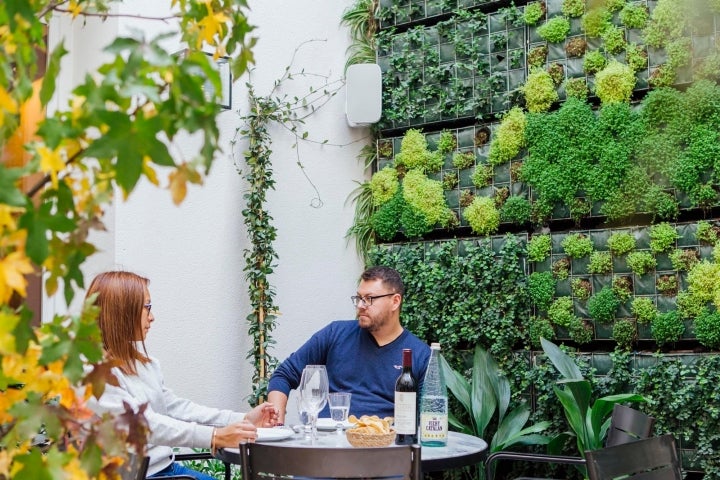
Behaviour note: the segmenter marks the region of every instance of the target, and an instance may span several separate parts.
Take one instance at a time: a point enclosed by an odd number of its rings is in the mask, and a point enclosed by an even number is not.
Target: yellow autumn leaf
[[[203,41],[212,44],[215,35],[222,36],[224,25],[229,19],[224,13],[214,13],[209,0],[206,0],[205,3],[208,10],[208,15],[203,18],[198,24],[200,31],[197,43],[197,48],[201,48],[203,44]]]
[[[142,166],[142,171],[146,176],[149,181],[155,186],[159,186],[159,182],[158,180],[156,171],[152,168],[151,163],[151,158],[147,155],[143,157]]]
[[[177,169],[169,174],[169,187],[173,201],[178,206],[184,199],[187,193],[187,172],[183,169]]]
[[[60,153],[56,150],[51,150],[45,146],[40,146],[37,151],[37,152],[40,157],[40,170],[50,175],[54,189],[58,187],[58,180],[57,173],[65,168],[65,164],[61,157]]]
[[[10,96],[8,92],[0,85],[0,111],[4,111],[8,115],[13,115],[17,114],[18,110],[18,105],[16,100]],[[2,127],[4,123],[4,115],[0,115],[0,127]]]
[[[23,275],[32,273],[34,270],[30,261],[22,252],[16,251],[9,254],[4,258],[0,260],[0,302],[4,303],[8,301],[13,290],[25,298],[26,292],[27,281]]]
[[[77,0],[71,0],[69,4],[69,10],[72,15],[73,19],[77,17],[81,12],[82,14],[82,8],[78,2]]]
[[[16,230],[15,214],[20,213],[24,211],[24,209],[19,207],[14,207],[4,204],[0,204],[0,231],[5,229],[12,232]]]
[[[6,312],[0,310],[0,354],[5,355],[15,353],[16,349],[15,342],[15,337],[13,333],[15,327],[20,320],[19,316]]]

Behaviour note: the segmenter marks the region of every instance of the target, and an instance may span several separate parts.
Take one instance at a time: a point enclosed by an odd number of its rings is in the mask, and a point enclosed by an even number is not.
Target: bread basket
[[[396,434],[395,430],[391,429],[389,433],[368,433],[355,431],[356,429],[352,428],[347,430],[346,431],[346,436],[349,443],[355,447],[385,447],[390,445],[394,442]]]

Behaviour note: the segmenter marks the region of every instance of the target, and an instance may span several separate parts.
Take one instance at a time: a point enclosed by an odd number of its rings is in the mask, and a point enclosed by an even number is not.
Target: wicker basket
[[[353,428],[346,430],[346,436],[349,443],[355,447],[385,447],[390,445],[394,442],[396,434],[395,430],[391,429],[389,433],[383,434],[361,433],[356,432]]]

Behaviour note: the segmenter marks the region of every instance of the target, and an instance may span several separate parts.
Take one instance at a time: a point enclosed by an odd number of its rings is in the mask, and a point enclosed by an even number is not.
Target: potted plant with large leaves
[[[542,421],[526,427],[530,414],[530,408],[524,403],[508,411],[511,396],[510,383],[492,356],[480,346],[476,346],[474,353],[472,375],[469,382],[460,372],[453,369],[441,355],[440,361],[443,373],[450,391],[463,407],[470,420],[470,425],[466,424],[451,413],[448,422],[459,431],[487,439],[489,435],[486,431],[497,411],[497,429],[489,442],[490,452],[500,451],[514,445],[543,445],[549,443],[550,437],[539,434],[550,426],[550,421]]]
[[[592,402],[592,384],[583,377],[580,369],[570,356],[553,343],[542,337],[541,344],[544,352],[563,378],[558,381],[554,390],[563,407],[569,426],[574,431],[567,434],[576,437],[579,454],[583,457],[585,451],[603,448],[608,429],[610,425],[612,409],[616,403],[635,402],[647,402],[646,398],[640,394],[628,393],[611,395],[599,398]]]

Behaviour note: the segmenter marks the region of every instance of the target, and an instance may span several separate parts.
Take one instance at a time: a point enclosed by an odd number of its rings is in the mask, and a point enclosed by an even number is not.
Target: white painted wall
[[[230,141],[241,124],[237,111],[247,112],[245,77],[233,85],[233,110],[220,113],[222,148],[203,187],[190,187],[186,201],[178,208],[172,204],[168,190],[160,190],[142,182],[126,203],[120,197],[107,217],[109,233],[95,237],[104,253],[89,262],[85,270],[88,280],[104,269],[121,268],[149,276],[155,320],[147,342],[149,352],[161,360],[168,384],[180,395],[214,406],[245,410],[252,370],[251,361],[245,358],[251,346],[246,318],[249,313],[247,285],[244,279],[243,249],[248,247],[242,215],[246,186],[236,169],[242,166],[242,158],[231,155]],[[298,168],[294,138],[279,126],[272,126],[275,191],[269,195],[269,207],[279,232],[275,245],[279,258],[271,280],[281,314],[273,336],[278,343],[272,352],[282,360],[316,330],[335,319],[353,317],[354,311],[349,298],[355,291],[362,266],[352,243],[343,238],[352,223],[353,205],[346,203],[347,196],[365,176],[362,162],[356,157],[364,141],[341,148],[308,144],[300,144],[300,160],[306,171]],[[352,0],[251,1],[250,22],[257,26],[256,66],[251,78],[258,94],[268,93],[302,41],[325,38],[302,49],[296,59],[297,69],[341,78],[350,34],[338,22]],[[306,121],[311,137],[345,145],[368,135],[367,129],[349,129],[344,116],[344,89],[329,104]],[[86,44],[81,57],[75,56],[73,62],[91,63],[98,55],[87,52],[89,44],[99,48],[118,32],[106,24],[103,29],[91,28],[93,40]],[[148,10],[148,6],[167,3],[141,0],[124,1],[121,7],[124,12],[160,15],[164,12]],[[292,96],[306,93],[309,84],[301,80],[289,83],[285,91]],[[135,20],[118,20],[120,32],[128,26],[156,29]],[[187,154],[197,147],[191,138],[177,144],[178,151]],[[323,203],[319,209],[310,205],[316,194],[310,182],[316,186]],[[87,41],[87,33],[75,25],[75,41]],[[315,78],[310,83],[319,87],[321,81]],[[236,150],[241,151],[246,147],[241,141]]]

